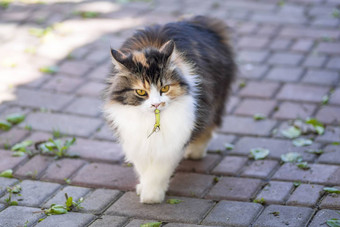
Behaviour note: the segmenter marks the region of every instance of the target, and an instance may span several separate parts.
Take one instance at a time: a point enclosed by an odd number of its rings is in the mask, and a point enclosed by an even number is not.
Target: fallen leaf
[[[260,114],[255,114],[253,115],[253,119],[256,121],[258,121],[266,119],[266,116],[262,114],[258,113]]]
[[[169,204],[178,204],[184,201],[177,199],[168,199],[166,202]]]
[[[306,170],[310,169],[310,165],[309,167],[307,162],[300,162],[296,164],[298,168],[305,170]]]
[[[59,70],[58,66],[49,66],[45,67],[39,68],[39,71],[43,73],[50,74],[54,74],[58,72]]]
[[[310,146],[313,142],[312,140],[308,139],[300,138],[298,138],[292,141],[294,145],[294,146],[299,147],[306,146]]]
[[[231,150],[234,149],[234,145],[229,143],[225,143],[225,147],[227,150]]]
[[[340,194],[340,189],[332,187],[324,187],[323,190],[327,192],[332,193]]]
[[[8,115],[6,118],[6,120],[12,124],[18,124],[25,120],[25,115],[21,114],[19,114],[15,113],[15,114]]]
[[[293,126],[289,127],[289,128],[285,130],[281,130],[281,134],[287,138],[292,139],[299,137],[301,134],[301,130]]]
[[[7,169],[9,170],[4,170],[4,171],[0,173],[0,177],[11,178],[13,178],[13,170],[11,169]]]
[[[305,152],[313,154],[320,155],[324,153],[324,151],[320,149],[309,149],[305,151]]]
[[[270,151],[268,149],[260,148],[254,148],[250,150],[250,157],[255,159],[256,160],[264,159],[265,158],[269,155]]]
[[[333,218],[333,219],[326,220],[328,221],[326,222],[328,226],[333,227],[340,227],[340,220],[338,219]]]
[[[4,121],[0,121],[0,130],[7,131],[11,129],[12,125],[9,123]]]
[[[281,159],[282,161],[288,163],[286,162],[295,163],[300,162],[302,161],[302,157],[299,153],[295,152],[288,152],[290,153],[283,154],[281,155]]]
[[[161,222],[151,222],[149,223],[141,224],[140,227],[161,227],[159,226],[163,223]]]

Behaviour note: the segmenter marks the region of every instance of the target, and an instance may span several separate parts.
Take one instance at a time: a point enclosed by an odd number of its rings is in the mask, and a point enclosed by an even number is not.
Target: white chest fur
[[[120,139],[121,144],[126,155],[127,161],[133,162],[138,160],[147,163],[151,163],[175,158],[177,159],[182,157],[183,148],[190,138],[194,126],[195,118],[195,102],[193,97],[189,95],[178,98],[160,112],[160,131],[153,133],[148,139],[148,136],[152,131],[155,121],[155,116],[153,112],[140,111],[138,107],[118,104],[112,104],[105,109],[108,118],[113,121]]]

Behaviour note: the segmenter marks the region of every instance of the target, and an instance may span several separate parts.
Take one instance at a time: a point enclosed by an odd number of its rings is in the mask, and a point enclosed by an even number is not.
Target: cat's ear
[[[127,60],[127,56],[123,53],[121,51],[117,50],[111,48],[111,52],[112,60],[113,64],[120,69],[123,69],[121,68],[126,67]]]
[[[165,58],[168,59],[172,54],[174,52],[175,46],[174,42],[171,40],[168,41],[164,44],[163,44],[159,50],[163,55],[164,53]]]

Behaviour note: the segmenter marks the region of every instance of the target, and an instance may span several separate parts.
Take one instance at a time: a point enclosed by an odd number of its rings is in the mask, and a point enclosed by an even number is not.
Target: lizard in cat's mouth
[[[158,132],[160,129],[160,111],[159,109],[155,109],[154,111],[155,115],[155,122],[153,130],[149,136],[148,135],[148,139],[154,132]]]

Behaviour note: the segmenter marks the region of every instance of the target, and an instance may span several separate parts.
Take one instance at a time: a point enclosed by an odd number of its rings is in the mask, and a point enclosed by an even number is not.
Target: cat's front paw
[[[140,183],[136,185],[136,193],[139,197],[141,195],[142,187],[141,183]]]
[[[160,189],[160,190],[155,189],[149,190],[147,190],[143,189],[140,195],[140,202],[143,203],[150,204],[161,203],[164,199],[165,195],[165,191]]]

